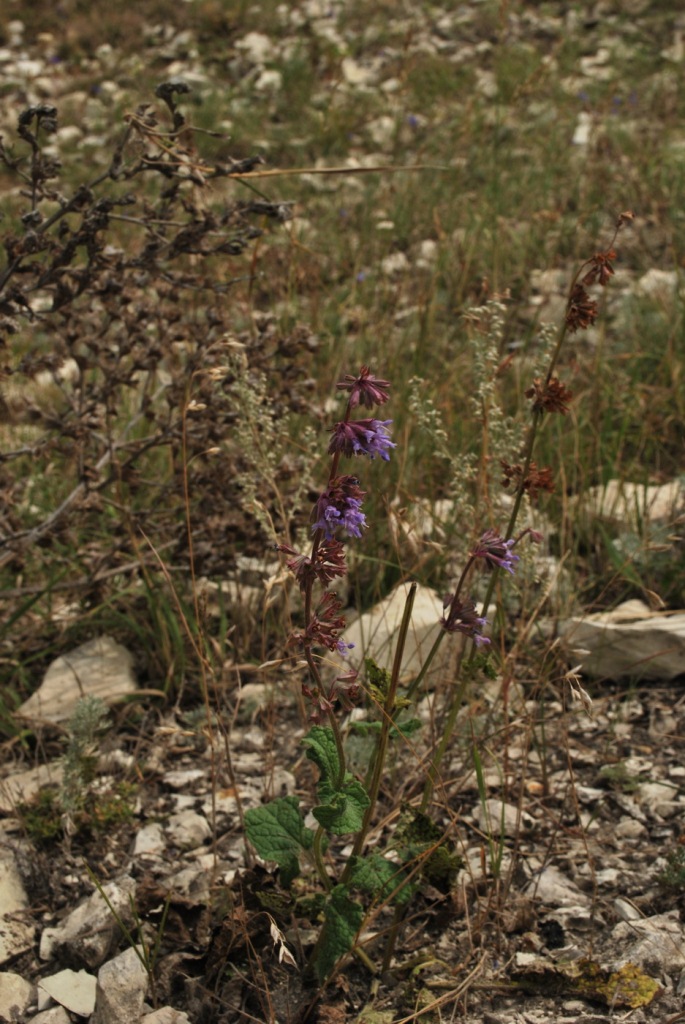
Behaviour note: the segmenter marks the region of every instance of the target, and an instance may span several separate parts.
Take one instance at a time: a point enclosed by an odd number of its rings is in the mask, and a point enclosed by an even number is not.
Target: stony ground
[[[684,807],[682,745],[685,734],[685,708],[677,686],[616,691],[595,699],[592,717],[565,709],[550,693],[544,703],[544,725],[531,732],[524,688],[510,694],[510,723],[502,725],[500,686],[494,686],[470,721],[485,731],[507,730],[506,761],[485,769],[488,802],[481,801],[468,750],[457,743],[439,800],[445,804],[440,818],[463,865],[448,884],[423,885],[401,934],[392,965],[374,984],[361,966],[351,961],[329,986],[313,1019],[375,1021],[410,1019],[420,1010],[430,1019],[505,1022],[668,1020],[680,1010],[685,976],[685,931],[681,922],[685,869],[680,840]],[[4,784],[3,884],[13,908],[4,924],[5,963],[2,984],[14,974],[26,982],[2,1005],[47,1005],[49,995],[71,1011],[87,1017],[98,977],[98,1021],[138,1020],[144,998],[188,1015],[148,1016],[145,1021],[301,1020],[316,991],[302,986],[302,962],[312,930],[266,872],[247,856],[239,818],[265,796],[307,792],[311,778],[296,745],[303,732],[296,707],[279,701],[279,726],[272,730],[264,691],[247,687],[230,736],[231,770],[227,766],[220,732],[172,712],[109,730],[97,769],[97,790],[111,795],[120,781],[138,778],[138,786],[116,799],[131,804],[126,821],[98,823],[113,802],[98,801],[70,838],[27,839],[15,789]],[[388,769],[383,829],[392,828],[398,788],[406,801],[421,791],[405,756]],[[154,987],[129,946],[140,930],[154,956]],[[380,953],[389,912],[382,911],[363,938],[370,954]],[[27,1011],[13,1019],[55,1021],[71,1019],[57,1008],[44,1017]],[[279,943],[276,924],[296,962],[279,964]],[[35,770],[15,780],[25,795],[34,784]],[[52,761],[50,778],[58,786],[63,783],[61,765]]]
[[[322,994],[306,984],[304,971],[316,924],[245,845],[242,815],[271,796],[311,795],[313,776],[298,744],[306,726],[290,685],[273,692],[251,666],[231,667],[217,697],[220,716],[209,720],[202,704],[169,706],[144,694],[111,709],[109,727],[73,755],[72,776],[63,758],[68,742],[66,721],[74,706],[62,678],[60,713],[28,718],[32,741],[4,743],[0,805],[0,1019],[49,1024],[88,1019],[94,1024],[201,1024],[257,1021],[380,1024],[413,1020],[527,1024],[672,1021],[681,1018],[685,988],[684,704],[681,680],[585,683],[594,698],[589,716],[560,680],[541,687],[534,677],[495,683],[470,704],[436,798],[436,819],[446,831],[455,866],[449,877],[423,884],[399,933],[393,961],[373,979],[360,961],[349,960]],[[446,112],[433,119],[429,104],[402,109],[402,53],[430,58],[423,71],[427,82],[440,59],[469,68],[479,97],[494,95],[496,74],[488,64],[494,21],[478,3],[402,12],[403,44],[366,34],[362,15],[343,24],[341,5],[311,2],[279,6],[268,25],[233,39],[227,69],[204,63],[192,17],[177,28],[153,19],[138,26],[159,77],[182,76],[198,90],[214,90],[227,73],[232,90],[224,127],[248,153],[255,139],[243,136],[250,96],[256,93],[275,115],[286,76],[279,66],[305,34],[319,63],[322,90],[311,98],[318,131],[330,98],[332,52],[341,52],[335,99],[350,148],[384,161],[411,142],[413,159],[430,150],[429,132],[451,124]],[[83,121],[61,126],[56,145],[90,158],[109,110],[126,103],[140,67],[140,55],[122,55],[105,39],[82,55],[89,28],[76,14],[67,27],[57,19],[39,39],[22,27],[20,3],[0,49],[1,119],[9,127],[22,104],[53,100],[81,113]],[[560,86],[575,93],[604,80],[612,68],[611,35],[618,30],[612,4],[584,14],[552,4],[511,12],[511,39],[549,40],[550,56],[563,32],[595,32],[594,45]],[[682,60],[682,25],[652,4],[633,1],[625,46],[640,32],[655,40],[665,82]],[[424,776],[420,743],[389,766],[374,843],[393,830],[399,805],[420,795]],[[118,648],[116,673],[99,652],[78,685],[86,692],[136,694],[135,661]],[[360,286],[372,271],[389,282],[429,267],[436,254],[428,239],[415,251],[386,253],[377,267],[355,266]],[[318,160],[313,125],[298,139],[257,140],[275,161],[297,143],[305,163]],[[392,914],[382,907],[360,939],[372,960],[380,964]],[[581,102],[571,133],[579,152],[592,145],[596,123]],[[484,759],[484,794],[472,766],[472,729],[497,751]],[[664,227],[656,219],[647,225],[655,258],[664,250]],[[676,281],[660,266],[649,286],[668,291]],[[348,122],[351,94],[365,110],[363,126]],[[419,709],[427,725],[436,722],[432,696]],[[305,242],[314,228],[299,216],[294,227]],[[59,793],[75,800],[71,811],[53,798]],[[540,289],[552,301],[560,289]]]

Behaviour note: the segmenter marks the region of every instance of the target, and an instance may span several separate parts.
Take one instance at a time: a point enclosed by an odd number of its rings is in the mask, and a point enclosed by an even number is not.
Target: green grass
[[[209,81],[185,105],[189,118],[206,130],[230,121],[220,140],[198,134],[195,142],[203,158],[243,157],[263,147],[270,166],[289,167],[375,158],[389,165],[427,164],[427,169],[301,180],[298,176],[253,180],[262,195],[296,201],[296,213],[311,225],[303,240],[293,240],[286,226],[270,226],[258,244],[257,275],[228,293],[237,331],[251,328],[253,311],[272,311],[283,335],[306,323],[317,335],[318,348],[296,354],[319,402],[339,375],[365,363],[394,382],[393,416],[402,454],[386,474],[365,466],[371,528],[355,582],[364,606],[411,569],[438,579],[452,571],[448,550],[413,556],[393,548],[386,527],[387,506],[396,498],[400,506],[449,494],[449,473],[408,409],[409,380],[418,374],[441,419],[456,464],[462,452],[484,458],[481,417],[473,410],[473,356],[465,313],[495,293],[510,292],[498,359],[515,353],[513,366],[496,381],[498,400],[508,414],[524,419],[527,405],[521,398],[538,328],[530,284],[532,271],[560,268],[569,281],[577,262],[602,247],[620,210],[636,209],[636,229],[623,233],[611,300],[589,345],[579,336],[566,347],[559,370],[576,395],[571,415],[547,426],[540,438],[537,461],[552,464],[560,480],[557,495],[543,503],[558,525],[573,498],[606,479],[663,480],[682,472],[685,408],[683,323],[679,305],[642,298],[630,289],[649,268],[678,269],[685,241],[680,207],[685,159],[678,140],[684,99],[674,87],[674,70],[616,8],[612,29],[617,40],[607,79],[580,79],[580,59],[596,53],[596,35],[550,29],[551,35],[511,31],[500,4],[482,4],[461,60],[414,47],[415,35],[394,28],[387,4],[346,4],[338,25],[342,44],[304,30],[299,35],[280,20],[277,4],[198,2],[171,11],[164,3],[143,2],[134,13],[108,9],[102,24],[86,19],[84,4],[70,4],[73,21],[67,35],[52,6],[34,4],[26,25],[29,41],[47,29],[59,37],[62,56],[81,69],[85,89],[101,76],[83,57],[108,38],[119,54],[111,75],[123,83],[126,96],[103,108],[93,127],[117,136],[124,112],[149,99],[147,87],[166,75],[152,43],[141,66],[135,46],[145,25],[170,18],[194,34]],[[164,494],[180,456],[163,452],[142,464],[145,487],[121,483],[98,517],[83,516],[49,551],[27,553],[26,581],[49,580],[88,572],[83,553],[115,534],[124,541],[133,521]],[[150,587],[135,597],[135,615],[127,621],[128,584],[115,578],[87,611],[88,628],[114,627],[148,652],[151,671],[176,685],[188,668],[188,643],[169,594]],[[255,93],[250,76],[232,66],[235,42],[251,30],[268,32],[276,47],[270,66],[282,74],[282,88],[272,95]],[[20,512],[27,526],[42,519],[74,484],[73,469],[47,457]],[[386,53],[385,77],[399,80],[396,91],[347,88],[341,78],[345,55],[363,62]],[[615,566],[575,543],[570,569],[584,579],[588,594],[614,593]],[[674,596],[682,593],[682,576],[654,559],[642,570],[653,587]],[[157,543],[183,530],[182,502],[166,502],[154,519]],[[206,195],[212,206],[254,195],[236,183],[219,182]],[[596,131],[587,148],[572,145],[573,131],[583,110],[594,116]],[[496,488],[500,467],[486,464],[470,495],[474,503]],[[283,454],[296,452],[299,426],[309,418],[306,408],[283,425]],[[216,279],[245,272],[244,264],[222,258],[207,261],[208,275]],[[375,118],[387,114],[395,123],[384,151],[371,137]],[[394,278],[382,271],[383,260],[397,252],[407,255],[410,269]],[[665,16],[654,3],[646,17],[664,46],[669,42]],[[418,247],[427,240],[437,244],[434,264],[416,267]],[[7,679],[8,695],[26,691],[26,668]],[[189,297],[185,314],[196,330],[206,311]],[[495,92],[488,96],[478,83],[481,69],[492,73]],[[93,169],[77,158],[70,172],[75,184]],[[275,395],[282,386],[282,362],[268,382]],[[48,628],[48,598],[39,605],[38,626]],[[28,477],[36,463],[15,461],[14,472]],[[188,606],[186,564],[176,576]],[[195,522],[205,507],[200,493],[193,496]],[[298,42],[282,54],[278,47],[295,34]],[[40,336],[27,334],[20,344],[33,348]],[[67,99],[61,124],[76,116]],[[118,238],[127,245],[133,234],[123,225]],[[123,506],[129,510],[128,526],[117,520]],[[318,418],[322,440],[330,415]],[[460,522],[448,539],[472,528]]]

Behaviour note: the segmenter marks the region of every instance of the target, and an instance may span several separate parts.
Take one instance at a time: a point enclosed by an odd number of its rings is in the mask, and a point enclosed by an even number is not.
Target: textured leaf
[[[315,725],[304,739],[303,743],[307,749],[307,757],[316,764],[320,772],[320,778],[317,788],[317,793],[320,804],[312,810],[317,821],[329,832],[340,835],[358,831],[362,825],[364,811],[369,804],[369,798],[361,783],[350,774],[346,772],[342,786],[338,786],[340,763],[334,735],[331,729]]]
[[[338,778],[340,771],[340,763],[334,735],[332,729],[319,726],[314,726],[304,738],[302,742],[307,749],[307,757],[315,763],[319,769],[322,783],[329,783],[332,787]]]
[[[326,830],[336,835],[358,832],[362,827],[364,812],[369,805],[369,798],[362,784],[348,774],[341,790],[336,790],[327,783],[321,783],[318,787],[317,792],[322,804],[313,809],[314,817]]]
[[[299,851],[311,848],[314,833],[305,826],[299,810],[299,801],[297,797],[289,796],[249,810],[245,813],[246,835],[262,858],[276,862],[281,869],[283,884],[287,887],[299,872]]]
[[[357,858],[353,864],[350,882],[378,899],[385,899],[401,885],[403,886],[394,894],[393,901],[401,906],[410,899],[415,888],[411,882],[402,885],[402,881],[406,877],[405,872],[379,854],[373,853],[365,858]]]
[[[331,892],[324,913],[324,923],[316,965],[317,976],[321,984],[330,975],[340,958],[352,949],[357,934],[363,922],[364,912],[361,905],[350,899],[346,885],[337,885]]]

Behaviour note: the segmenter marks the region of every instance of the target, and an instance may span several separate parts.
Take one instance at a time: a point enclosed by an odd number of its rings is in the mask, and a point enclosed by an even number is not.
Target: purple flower
[[[388,449],[397,446],[391,441],[387,427],[393,420],[380,421],[376,419],[361,419],[359,420],[340,422],[332,428],[332,437],[328,450],[330,455],[340,452],[349,457],[361,454],[367,455],[372,458],[379,454],[385,461],[389,461]]]
[[[441,621],[444,629],[449,632],[459,632],[472,639],[477,646],[488,645],[491,641],[481,634],[487,623],[486,617],[477,616],[475,603],[470,597],[462,601],[455,595],[446,597],[442,605],[447,610]]]
[[[337,390],[344,390],[349,392],[348,404],[351,409],[360,404],[371,408],[375,405],[381,405],[388,401],[389,396],[387,392],[391,384],[387,381],[376,378],[369,370],[368,366],[362,366],[358,376],[346,375],[342,381],[336,384]]]
[[[513,553],[512,549],[516,542],[514,538],[505,540],[492,529],[487,529],[471,553],[472,557],[482,558],[491,569],[498,567],[513,575],[515,571],[515,564],[520,560],[518,555]]]
[[[351,536],[360,538],[363,530],[367,526],[365,514],[361,511],[362,503],[365,493],[359,487],[357,479],[350,475],[343,475],[333,479],[318,499],[314,508],[315,521],[312,530],[322,529],[327,542],[332,539],[338,526]]]

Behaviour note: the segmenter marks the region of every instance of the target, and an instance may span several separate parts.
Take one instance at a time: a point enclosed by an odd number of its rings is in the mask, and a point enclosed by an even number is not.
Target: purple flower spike
[[[343,475],[332,480],[317,501],[314,510],[316,519],[313,525],[313,530],[323,529],[326,540],[332,539],[338,526],[346,531],[348,535],[360,538],[367,524],[365,514],[361,511],[362,503],[365,494],[359,487],[357,479],[350,475]]]
[[[488,529],[481,537],[471,554],[474,558],[482,558],[490,568],[498,567],[513,575],[515,571],[515,565],[520,560],[518,555],[513,553],[512,549],[516,542],[514,538],[505,540],[492,529]]]
[[[361,454],[374,458],[378,454],[387,462],[390,458],[388,449],[396,447],[395,443],[391,441],[387,427],[393,420],[382,421],[375,419],[361,419],[353,421],[341,422],[332,427],[332,437],[328,450],[331,455],[340,452],[349,457]]]

